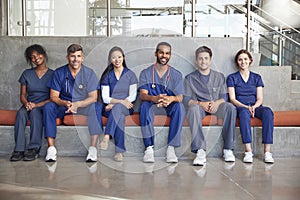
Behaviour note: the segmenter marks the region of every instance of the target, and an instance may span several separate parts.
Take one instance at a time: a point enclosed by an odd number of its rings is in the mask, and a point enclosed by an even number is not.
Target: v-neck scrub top
[[[138,81],[136,76],[133,71],[127,68],[124,68],[120,77],[118,81],[113,70],[110,71],[101,83],[101,87],[108,87],[109,91],[109,95],[104,97],[103,95],[103,99],[104,103],[106,104],[110,103],[110,99],[112,98],[117,99],[123,99],[128,98],[132,103],[136,98],[136,85],[135,87],[135,91],[130,91],[130,86],[137,84]]]
[[[143,70],[140,75],[139,86],[138,90],[144,89],[148,91],[148,94],[152,96],[156,96],[160,94],[166,94],[169,96],[176,96],[184,93],[183,81],[181,72],[180,72],[171,66],[169,66],[169,74],[168,71],[164,74],[162,78],[160,78],[154,67],[154,65],[151,65],[151,66]]]
[[[18,80],[21,85],[26,85],[27,91],[27,99],[29,102],[38,103],[46,100],[50,98],[49,89],[47,86],[48,81],[50,80],[53,74],[53,70],[52,69],[48,69],[46,73],[40,78],[37,75],[34,68],[30,68],[32,69],[26,69],[22,74]]]
[[[98,79],[94,71],[90,68],[83,65],[82,65],[80,70],[76,76],[76,78],[74,79],[69,69],[68,64],[58,68],[54,71],[53,77],[49,83],[48,82],[48,87],[60,93],[59,97],[63,100],[67,100],[73,102],[84,100],[89,95],[87,94],[91,92],[99,89]]]
[[[243,104],[251,106],[254,105],[257,99],[257,87],[264,87],[264,85],[261,77],[258,73],[250,72],[249,78],[247,82],[244,81],[239,71],[229,75],[227,79],[227,86],[230,87],[234,87],[235,91],[236,99]]]

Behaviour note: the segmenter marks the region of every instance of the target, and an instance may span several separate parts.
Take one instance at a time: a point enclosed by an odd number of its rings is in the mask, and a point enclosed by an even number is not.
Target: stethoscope
[[[152,89],[155,89],[156,88],[154,75],[154,71],[155,65],[152,65],[152,84],[151,85]],[[168,72],[166,78],[165,83],[166,84],[164,85],[166,90],[168,83],[170,79],[170,66],[168,65],[167,64],[168,68]]]
[[[66,74],[66,84],[65,82],[66,86],[66,93],[69,94],[70,94],[70,84],[69,73],[67,69]],[[80,89],[83,89],[84,87],[85,86],[81,83],[78,85],[79,90]],[[83,80],[83,73],[81,73],[81,82]],[[75,83],[74,84],[75,86]]]

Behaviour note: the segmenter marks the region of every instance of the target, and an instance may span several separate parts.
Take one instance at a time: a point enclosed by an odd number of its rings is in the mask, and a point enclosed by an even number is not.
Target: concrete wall
[[[205,45],[213,49],[213,61],[212,68],[222,72],[226,75],[237,70],[233,62],[233,58],[237,51],[243,47],[243,38],[186,38],[182,37],[152,38],[112,37],[108,38],[96,37],[13,37],[1,36],[0,41],[0,109],[18,109],[20,105],[19,96],[19,87],[18,79],[22,73],[28,66],[23,55],[26,47],[35,43],[43,45],[47,50],[49,58],[48,65],[50,68],[54,69],[66,63],[66,48],[73,43],[77,43],[83,46],[85,53],[85,59],[84,64],[93,68],[99,77],[102,73],[107,64],[108,51],[114,46],[120,46],[125,52],[127,65],[139,76],[140,71],[155,62],[155,58],[154,53],[157,43],[161,41],[168,41],[172,46],[172,55],[170,64],[181,71],[185,75],[194,70],[194,52],[199,46]],[[300,109],[300,104],[299,95],[294,95],[292,89],[297,88],[298,83],[294,83],[292,88],[290,79],[291,71],[290,67],[268,67],[254,67],[253,70],[262,74],[266,86],[264,92],[265,100],[265,104],[273,108],[273,110],[293,110]],[[255,60],[255,63],[260,63]]]

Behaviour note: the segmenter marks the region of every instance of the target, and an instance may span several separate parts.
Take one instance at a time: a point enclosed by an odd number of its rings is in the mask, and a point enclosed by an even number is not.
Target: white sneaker
[[[93,146],[90,146],[88,150],[88,154],[86,158],[86,162],[96,162],[97,160],[97,148]]]
[[[253,161],[253,156],[252,152],[245,152],[245,157],[244,155],[243,162],[246,163],[252,163]]]
[[[145,151],[144,154],[145,152],[143,159],[144,162],[147,163],[153,163],[155,162],[154,157],[154,155],[153,146],[148,146]]]
[[[57,157],[57,151],[55,147],[53,146],[49,146],[51,147],[48,147],[46,156],[45,161],[48,162],[55,162]]]
[[[178,163],[178,159],[175,153],[175,150],[173,146],[168,146],[166,154],[166,162],[169,163]]]
[[[268,152],[265,152],[264,157],[264,162],[267,163],[274,163],[274,160],[272,156],[272,153]]]
[[[193,165],[196,166],[203,166],[206,162],[206,153],[203,149],[199,149],[197,152],[196,157],[193,161]]]
[[[224,149],[223,152],[224,153],[223,157],[226,163],[227,162],[235,162],[235,157],[232,150],[228,149]]]

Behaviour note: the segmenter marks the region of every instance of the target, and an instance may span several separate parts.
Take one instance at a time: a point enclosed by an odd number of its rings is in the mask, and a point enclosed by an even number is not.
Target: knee
[[[264,117],[272,119],[274,118],[274,114],[272,110],[270,109],[272,108],[266,107],[264,108],[263,117]]]
[[[44,112],[50,112],[55,110],[56,106],[57,105],[53,102],[47,102],[49,103],[45,104],[44,109],[43,107]]]
[[[177,102],[173,104],[175,105],[173,107],[176,112],[179,112],[183,114],[185,113],[185,111],[184,107],[182,103]]]
[[[143,101],[140,105],[140,112],[143,113],[148,113],[150,109],[150,107],[153,105],[149,103],[151,102],[146,101]]]
[[[125,107],[120,103],[115,104],[112,108],[113,113],[114,112],[118,112],[121,113],[123,107]]]
[[[225,105],[226,111],[232,113],[236,114],[237,110],[236,112],[236,108],[233,104],[226,102]]]
[[[23,107],[22,107],[18,110],[17,114],[17,118],[19,119],[24,118],[26,118],[27,114],[28,116],[28,111]]]
[[[188,114],[198,114],[203,115],[201,114],[205,112],[202,111],[204,111],[201,107],[201,106],[195,104],[191,104],[188,108]]]
[[[248,109],[249,108],[239,107],[237,109],[238,116],[241,117],[250,117],[250,113]]]
[[[40,109],[38,108],[33,108],[30,112],[30,117],[36,116],[40,116],[42,114]]]

